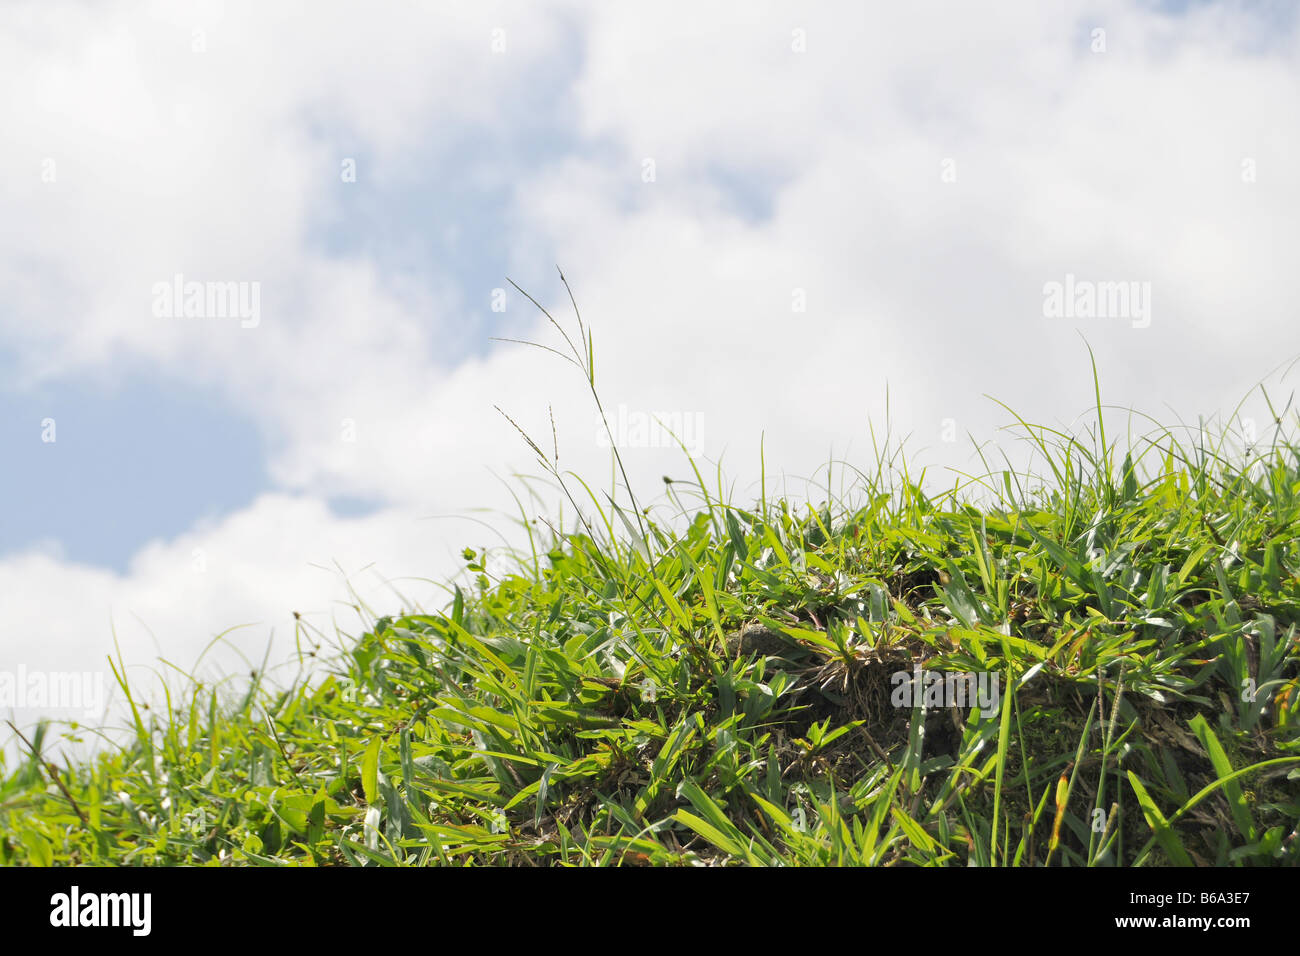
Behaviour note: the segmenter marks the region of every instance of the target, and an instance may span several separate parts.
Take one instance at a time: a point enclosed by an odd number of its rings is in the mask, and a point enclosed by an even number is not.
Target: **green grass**
[[[258,677],[237,695],[197,683],[149,711],[129,691],[134,737],[81,761],[47,764],[53,728],[33,732],[26,756],[0,774],[0,862],[8,864],[419,865],[1271,865],[1300,863],[1300,448],[1284,438],[1282,414],[1270,442],[1241,455],[1160,429],[1122,451],[1104,435],[1099,387],[1095,440],[1017,422],[1051,473],[1044,484],[1006,468],[931,494],[888,441],[846,495],[812,506],[768,498],[738,508],[702,478],[668,483],[660,506],[644,508],[625,485],[609,496],[567,473],[524,436],[579,518],[570,529],[531,530],[526,554],[465,553],[467,572],[444,611],[381,617],[314,677],[275,688]],[[998,709],[893,707],[890,674],[922,668],[999,675]],[[582,320],[566,354],[596,390],[592,339]]]

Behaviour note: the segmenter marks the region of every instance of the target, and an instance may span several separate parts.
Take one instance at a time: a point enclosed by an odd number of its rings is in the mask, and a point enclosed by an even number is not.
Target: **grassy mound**
[[[133,704],[134,741],[69,767],[27,758],[0,782],[0,862],[11,864],[490,864],[1271,865],[1300,862],[1300,540],[1300,449],[1280,439],[1243,457],[1180,444],[1170,432],[1119,462],[1102,431],[1091,450],[1072,437],[1024,426],[1055,474],[1049,486],[1030,489],[1010,470],[936,497],[885,464],[858,484],[857,501],[794,509],[784,500],[734,508],[689,482],[700,502],[689,522],[659,523],[651,510],[590,496],[589,518],[518,559],[510,573],[489,577],[485,554],[466,551],[468,572],[478,578],[442,613],[382,618],[320,678],[274,691],[255,681],[235,703],[201,685],[163,714]],[[576,361],[590,377],[590,341],[584,330]],[[42,727],[29,751],[46,750]]]
[[[1030,509],[984,509],[926,498],[911,484],[855,510],[705,507],[682,535],[671,536],[649,521],[625,543],[578,533],[516,572],[457,599],[446,613],[379,620],[326,680],[222,707],[216,689],[201,689],[165,718],[137,710],[135,743],[64,771],[28,759],[0,785],[3,863],[755,863],[1271,863],[1300,860],[1300,720],[1297,716],[1300,475],[1290,447],[1257,476],[1175,468],[1140,486],[1130,473],[1117,485],[1076,483]],[[895,706],[916,670],[991,675],[999,681],[995,711],[946,699],[931,707]]]

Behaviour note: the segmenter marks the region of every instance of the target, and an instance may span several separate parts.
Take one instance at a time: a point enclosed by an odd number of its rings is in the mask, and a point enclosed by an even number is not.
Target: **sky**
[[[347,640],[379,615],[443,605],[462,550],[520,543],[519,518],[555,519],[561,507],[507,414],[575,473],[610,488],[611,460],[581,374],[553,354],[502,339],[564,347],[558,331],[508,280],[518,283],[572,333],[576,325],[560,267],[594,336],[597,384],[640,499],[662,498],[662,476],[690,477],[686,458],[646,424],[655,415],[676,425],[707,475],[719,468],[737,504],[755,499],[764,461],[770,487],[815,499],[828,461],[872,467],[872,431],[889,424],[942,483],[978,466],[973,443],[1013,444],[1002,402],[1030,421],[1077,428],[1093,404],[1089,345],[1118,428],[1146,429],[1131,407],[1172,425],[1221,416],[1232,428],[1267,431],[1259,400],[1231,412],[1261,379],[1285,402],[1294,381],[1278,370],[1299,353],[1300,33],[1293,4],[1206,2],[612,3],[12,2],[0,6],[0,558],[0,710],[26,727],[42,715],[86,719],[94,708],[4,698],[5,675],[89,673],[112,699],[111,655],[141,689],[162,674],[236,674],[294,651],[297,612],[303,641]]]

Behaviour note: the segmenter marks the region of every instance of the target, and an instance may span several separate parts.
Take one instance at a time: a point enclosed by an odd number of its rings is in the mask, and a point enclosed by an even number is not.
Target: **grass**
[[[256,675],[238,694],[192,681],[183,697],[148,711],[114,665],[131,714],[132,738],[79,761],[49,762],[52,727],[42,723],[25,740],[26,756],[0,774],[0,863],[123,865],[952,865],[1009,866],[1294,865],[1300,861],[1300,540],[1300,451],[1277,413],[1272,440],[1241,454],[1160,428],[1123,451],[1106,440],[1099,386],[1092,440],[1016,421],[1051,473],[1045,484],[1005,467],[931,494],[887,441],[847,495],[812,506],[767,498],[739,508],[696,479],[665,484],[666,505],[644,508],[625,483],[604,495],[570,473],[523,435],[577,517],[573,528],[531,529],[528,552],[503,556],[465,550],[466,576],[444,611],[381,617],[317,673],[275,688]],[[996,676],[997,706],[897,706],[895,673],[924,671]],[[576,340],[551,318],[597,402],[592,337],[579,316]]]

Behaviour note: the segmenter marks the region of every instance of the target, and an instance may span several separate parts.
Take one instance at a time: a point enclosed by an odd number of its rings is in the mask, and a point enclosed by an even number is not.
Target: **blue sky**
[[[54,378],[29,388],[6,388],[0,440],[15,455],[0,476],[0,497],[24,505],[0,515],[0,556],[52,545],[66,560],[102,566],[124,574],[139,547],[240,509],[274,486],[264,464],[271,440],[252,418],[229,404],[214,388],[198,386],[171,370],[114,363],[98,378]],[[304,244],[338,260],[364,258],[394,281],[450,294],[469,322],[444,325],[429,362],[450,369],[469,355],[487,355],[492,337],[517,335],[521,325],[492,310],[481,290],[505,285],[515,168],[519,162],[542,163],[599,145],[582,142],[566,129],[561,117],[566,89],[582,64],[577,35],[559,51],[553,72],[539,73],[511,111],[511,122],[490,130],[454,128],[428,136],[386,170],[357,133],[325,113],[307,124],[332,155],[353,159],[364,173],[309,224]],[[341,516],[365,515],[381,505],[376,499],[342,495],[329,498],[331,510]],[[46,418],[55,418],[58,438],[54,444],[30,441]],[[13,359],[0,342],[0,357]]]
[[[214,518],[245,505],[268,486],[262,443],[256,424],[235,413],[209,390],[197,389],[185,383],[140,373],[115,387],[90,382],[45,384],[25,391],[8,390],[3,398],[5,414],[0,421],[0,441],[9,451],[6,468],[0,475],[0,498],[15,505],[4,510],[0,530],[6,553],[19,553],[32,546],[53,544],[68,561],[100,565],[125,573],[131,555],[150,540],[172,536],[201,520]],[[48,417],[55,421],[55,442],[32,441]]]
[[[512,490],[535,515],[560,509],[559,500],[522,494],[532,457],[495,405],[548,443],[553,412],[563,465],[601,481],[610,471],[582,383],[561,360],[493,337],[559,342],[556,332],[513,290],[492,310],[508,274],[569,322],[561,264],[596,335],[598,380],[609,408],[699,416],[708,466],[720,461],[741,497],[757,488],[759,444],[796,494],[831,454],[865,461],[888,387],[895,424],[924,450],[937,476],[973,464],[969,440],[996,441],[1008,419],[986,392],[1039,421],[1072,423],[1092,399],[1081,335],[1096,349],[1110,400],[1185,419],[1222,412],[1300,345],[1294,326],[1300,35],[1288,4],[1170,3],[1007,4],[979,12],[956,4],[753,3],[729,12],[668,3],[645,10],[566,0],[550,4],[373,5],[302,4],[297,19],[239,4],[11,3],[0,14],[0,83],[30,92],[0,106],[0,218],[25,225],[0,239],[0,590],[0,667],[101,667],[115,640],[142,675],[160,655],[190,662],[214,635],[235,626],[246,653],[291,636],[295,609],[324,630],[356,631],[370,614],[441,601],[461,548],[517,540]],[[151,287],[179,272],[194,281],[261,283],[261,324],[152,315]],[[1151,285],[1150,327],[1125,318],[1045,319],[1042,289],[1065,276]],[[633,478],[657,490],[660,475],[687,470],[671,449],[626,447]],[[51,417],[58,441],[40,440]]]

